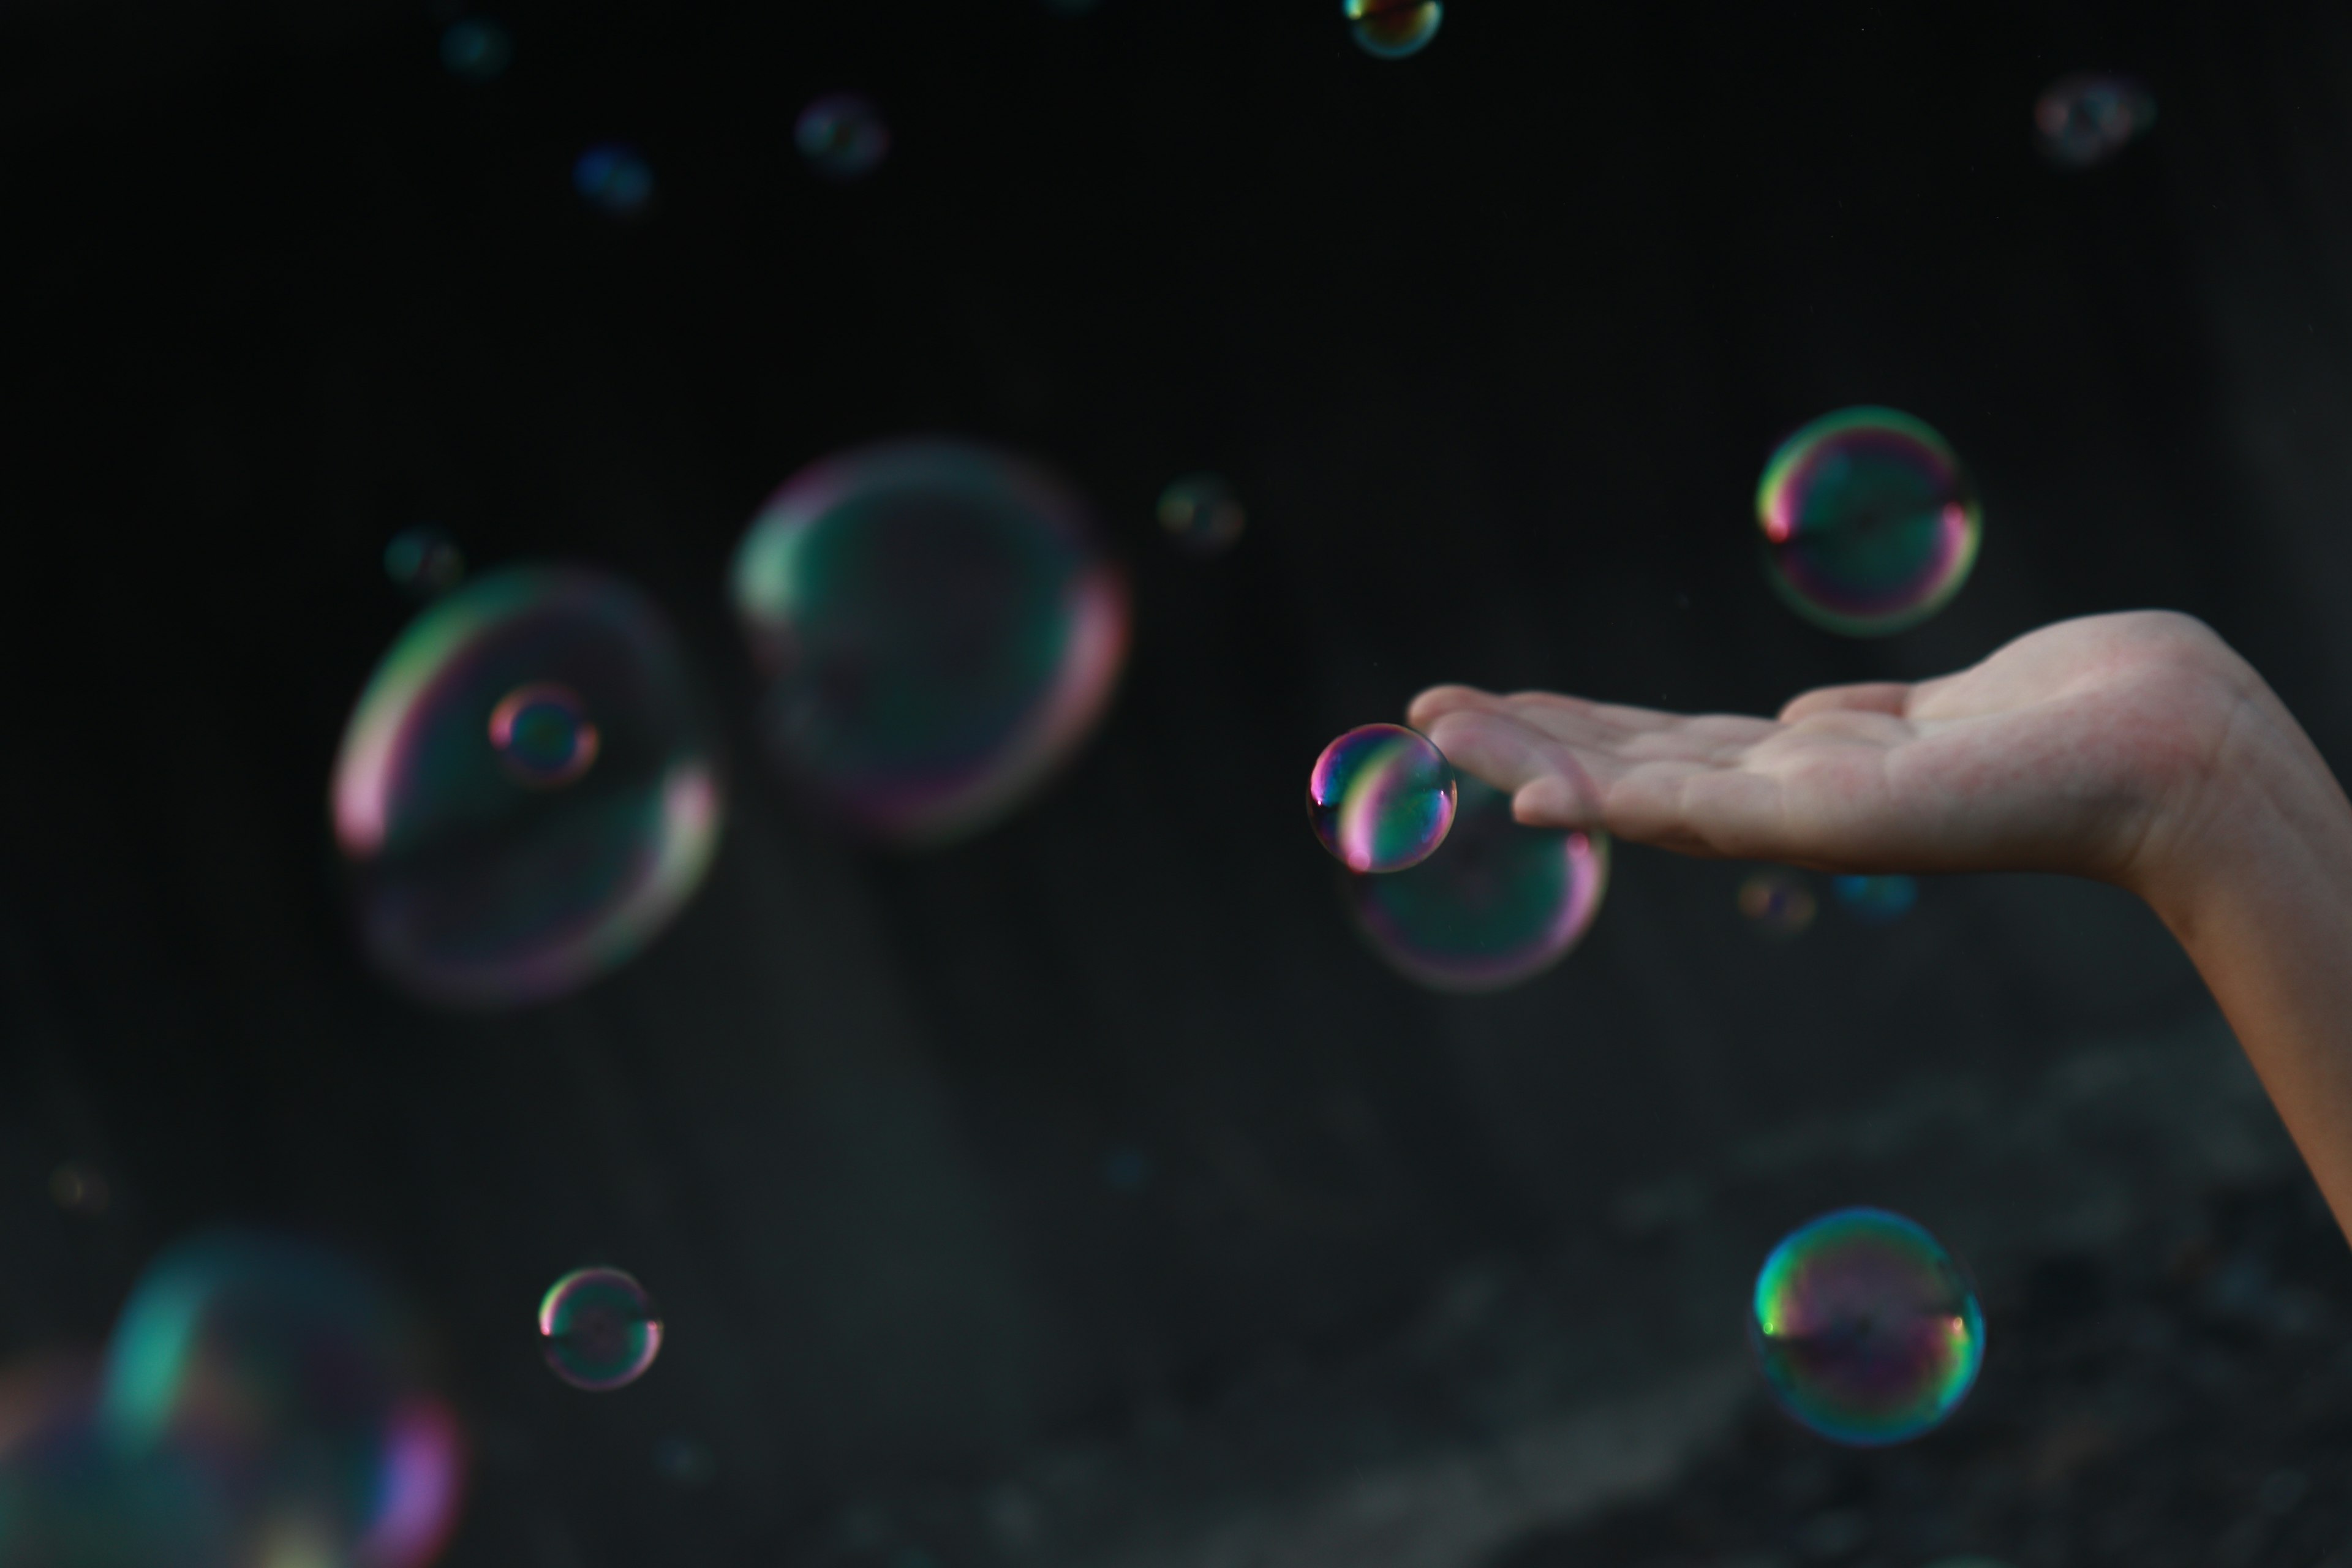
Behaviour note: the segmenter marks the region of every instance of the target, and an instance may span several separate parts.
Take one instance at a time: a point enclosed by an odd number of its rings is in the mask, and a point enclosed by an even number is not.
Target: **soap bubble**
[[[762,730],[780,763],[826,804],[871,834],[906,844],[935,844],[970,833],[1006,812],[1076,748],[1106,708],[1128,643],[1129,601],[1123,578],[1099,557],[1077,499],[1045,472],[986,447],[924,439],[874,446],[825,458],[797,474],[768,500],[736,552],[730,593],[760,671],[772,681],[763,700]]]
[[[1402,58],[1417,53],[1435,37],[1443,19],[1444,8],[1439,0],[1343,0],[1343,11],[1359,46],[1373,56],[1386,59]]]
[[[559,1279],[543,1298],[538,1315],[547,1363],[562,1380],[593,1393],[614,1390],[636,1381],[654,1363],[663,1341],[663,1325],[643,1287],[631,1275],[613,1268],[592,1268],[576,1270]]]
[[[236,1519],[218,1489],[181,1455],[164,1448],[124,1452],[97,1419],[100,1385],[97,1369],[75,1359],[49,1355],[0,1372],[0,1563],[14,1568],[232,1568],[239,1560]]]
[[[387,543],[383,559],[387,574],[395,584],[422,597],[429,597],[454,586],[464,574],[464,557],[454,542],[443,531],[428,526],[416,526],[402,531]]]
[[[1181,478],[1171,484],[1159,499],[1157,512],[1160,523],[1180,545],[1192,553],[1210,556],[1223,552],[1240,537],[1247,517],[1237,499],[1221,479],[1213,474],[1199,473]]]
[[[805,106],[795,125],[795,142],[803,157],[823,175],[841,184],[855,181],[871,173],[886,157],[890,142],[888,129],[878,110],[866,99],[850,91],[824,94]]]
[[[1985,1327],[1974,1289],[1958,1262],[1924,1227],[1896,1214],[1857,1206],[1824,1215],[1790,1234],[1769,1254],[1756,1281],[1750,1335],[1772,1394],[1792,1418],[1822,1436],[1853,1446],[1883,1446],[1918,1436],[1948,1418],[1971,1388],[1984,1355]]]
[[[1372,724],[1352,729],[1328,743],[1311,770],[1306,800],[1310,824],[1324,847],[1351,870],[1361,873],[1391,873],[1422,862],[1444,842],[1455,815],[1458,785],[1455,771],[1434,743],[1416,731],[1393,724]]]
[[[2037,100],[2034,112],[2035,132],[2043,153],[2055,164],[2068,170],[2084,170],[2105,163],[2153,126],[2157,113],[2154,97],[2144,84],[2127,76],[2106,73],[2083,73],[2063,77],[2050,86]]]
[[[1872,876],[1845,875],[1832,878],[1832,889],[1841,904],[1861,920],[1873,924],[1888,923],[1905,914],[1917,900],[1917,883],[1910,876],[1897,874]]]
[[[656,608],[625,582],[587,568],[532,566],[491,573],[438,600],[410,624],[379,664],[348,721],[335,771],[331,807],[338,843],[354,873],[363,947],[379,970],[425,1001],[472,1007],[511,1006],[561,995],[626,961],[670,921],[699,885],[713,855],[723,809],[714,750],[674,636]]]
[[[573,167],[574,189],[589,205],[608,216],[625,219],[638,216],[646,209],[654,195],[654,177],[650,166],[635,148],[623,142],[604,142],[592,146],[581,154]]]
[[[477,83],[491,81],[503,73],[512,58],[513,47],[509,35],[498,22],[486,18],[467,18],[457,21],[446,29],[441,39],[440,53],[445,67],[453,76]]]
[[[1403,975],[1433,990],[1469,993],[1500,990],[1521,983],[1556,963],[1580,942],[1600,910],[1609,873],[1609,841],[1604,835],[1528,827],[1513,820],[1509,795],[1473,777],[1462,776],[1454,819],[1443,845],[1421,864],[1393,874],[1349,878],[1349,894],[1359,925],[1377,952]]]
[[[1761,871],[1748,878],[1738,889],[1738,902],[1740,912],[1761,930],[1777,937],[1794,937],[1808,929],[1816,916],[1819,902],[1804,882],[1779,871]]]
[[[257,1233],[218,1230],[172,1247],[143,1273],[118,1321],[110,1343],[98,1415],[108,1443],[128,1459],[183,1463],[202,1479],[243,1538],[273,1562],[298,1546],[318,1560],[359,1562],[373,1568],[422,1568],[447,1542],[462,1496],[463,1448],[455,1416],[423,1380],[421,1350],[407,1315],[373,1276],[341,1257],[294,1240]]]
[[[1867,406],[1844,409],[1818,418],[1791,436],[1772,454],[1759,482],[1756,502],[1770,580],[1784,600],[1802,616],[1827,630],[1856,637],[1881,636],[1914,626],[1937,612],[1958,592],[1975,562],[1980,537],[1980,510],[1970,482],[1948,444],[1925,423],[1895,410]]]

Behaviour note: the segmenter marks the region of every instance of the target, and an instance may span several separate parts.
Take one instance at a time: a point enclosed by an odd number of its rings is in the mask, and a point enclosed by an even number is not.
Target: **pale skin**
[[[1527,824],[1588,828],[1691,855],[1776,861],[1836,872],[2042,871],[2083,876],[2121,887],[2146,900],[2181,942],[2217,999],[2347,1236],[2352,1234],[2352,805],[2293,716],[2250,666],[2200,621],[2168,612],[2137,612],[2061,622],[2020,637],[1972,668],[1935,680],[1825,688],[1797,696],[1774,719],[1667,713],[1536,691],[1500,696],[1454,685],[1423,692],[1407,715],[1462,769],[1513,795],[1516,817]]]

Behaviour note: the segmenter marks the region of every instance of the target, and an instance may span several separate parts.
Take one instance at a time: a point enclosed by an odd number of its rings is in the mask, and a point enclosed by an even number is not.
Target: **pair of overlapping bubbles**
[[[1509,796],[1475,778],[1460,776],[1432,741],[1402,726],[1381,724],[1353,729],[1328,745],[1311,769],[1307,802],[1310,823],[1322,845],[1351,872],[1346,890],[1360,929],[1375,951],[1400,973],[1432,990],[1488,992],[1519,984],[1556,963],[1582,939],[1596,915],[1608,881],[1608,841],[1599,834],[1525,827],[1513,819]]]
[[[271,1568],[294,1562],[326,1568],[422,1568],[438,1555],[455,1525],[463,1489],[463,1446],[456,1416],[430,1385],[415,1328],[395,1298],[368,1271],[331,1252],[257,1232],[211,1232],[165,1251],[134,1286],[100,1367],[37,1363],[0,1380],[0,1562],[37,1568]]]
[[[333,831],[354,880],[363,949],[378,969],[424,1001],[462,1007],[509,1006],[559,997],[630,959],[678,914],[706,877],[721,831],[725,803],[718,742],[674,630],[645,595],[613,574],[572,565],[495,571],[444,593],[405,629],[372,676],[348,722],[331,784]],[[1104,711],[1126,648],[1129,611],[1123,578],[1101,557],[1076,497],[1044,471],[988,447],[924,440],[867,447],[816,463],[779,490],[751,526],[732,568],[731,593],[763,685],[759,728],[776,763],[831,814],[885,841],[921,847],[975,831],[1010,809],[1070,753]]]

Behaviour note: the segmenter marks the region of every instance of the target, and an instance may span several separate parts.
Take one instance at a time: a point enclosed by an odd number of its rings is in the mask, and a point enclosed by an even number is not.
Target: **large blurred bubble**
[[[1606,889],[1610,846],[1604,835],[1526,827],[1513,820],[1509,795],[1463,773],[1452,827],[1437,849],[1418,864],[1386,875],[1351,876],[1349,893],[1360,925],[1374,949],[1397,971],[1430,989],[1453,992],[1490,992],[1519,984],[1549,968],[1573,949],[1590,929]]]
[[[441,598],[409,626],[377,667],[349,720],[335,771],[331,805],[336,838],[356,878],[362,938],[368,955],[387,976],[427,1002],[483,1008],[524,1004],[563,994],[630,958],[669,921],[700,885],[722,822],[722,796],[713,743],[672,631],[650,602],[624,581],[586,568],[514,568],[483,576]]]
[[[975,830],[1009,810],[1077,746],[1105,710],[1125,653],[1129,605],[1123,577],[1099,556],[1077,498],[1042,469],[987,447],[947,440],[919,440],[874,446],[824,459],[795,476],[765,504],[738,550],[731,574],[732,599],[767,686],[761,725],[778,763],[833,808],[874,835],[906,844],[939,843]]]

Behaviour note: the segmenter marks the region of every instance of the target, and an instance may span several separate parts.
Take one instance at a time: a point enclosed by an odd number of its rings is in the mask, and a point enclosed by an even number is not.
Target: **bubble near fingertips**
[[[1811,890],[1800,879],[1780,871],[1763,871],[1751,876],[1741,884],[1736,899],[1739,912],[1760,931],[1776,938],[1793,938],[1810,928],[1818,913],[1818,901]]]
[[[890,139],[887,125],[874,104],[856,93],[836,92],[819,97],[806,106],[795,123],[794,141],[802,154],[817,173],[839,184],[859,180],[877,169],[888,153]]]
[[[1790,436],[1771,456],[1759,482],[1756,501],[1769,578],[1784,601],[1807,620],[1826,630],[1854,637],[1883,637],[1920,624],[1948,604],[1967,580],[1979,549],[1982,515],[1969,480],[1950,447],[1927,424],[1895,410],[1866,406],[1844,409],[1815,420]]]
[[[661,1348],[664,1327],[646,1290],[633,1276],[614,1268],[592,1268],[576,1270],[559,1279],[542,1299],[538,1324],[548,1365],[566,1383],[592,1393],[614,1390],[633,1383],[651,1366]]]
[[[1523,826],[1512,817],[1510,796],[1466,775],[1460,779],[1456,812],[1444,842],[1422,863],[1393,874],[1349,876],[1347,891],[1360,929],[1377,954],[1405,977],[1433,990],[1457,993],[1494,992],[1526,982],[1555,964],[1580,942],[1597,916],[1609,880],[1610,844],[1605,835]]]
[[[754,518],[731,566],[730,595],[765,687],[759,721],[776,763],[822,804],[871,836],[908,846],[938,845],[977,831],[1010,811],[1075,752],[1108,708],[1129,642],[1129,602],[1124,577],[1100,555],[1078,499],[1045,471],[984,446],[926,439],[874,446],[820,460],[786,483]]]
[[[1916,881],[1909,876],[1897,874],[1868,876],[1848,875],[1834,877],[1831,886],[1840,904],[1867,924],[1887,924],[1902,917],[1916,901],[1918,891]]]
[[[1382,59],[1402,59],[1419,52],[1435,37],[1443,20],[1444,7],[1440,0],[1343,0],[1343,10],[1358,45],[1367,53]]]
[[[584,568],[533,567],[494,572],[445,595],[413,621],[384,656],[353,709],[337,762],[330,805],[337,842],[350,868],[362,945],[376,968],[422,1001],[467,1007],[513,1006],[562,995],[628,960],[674,919],[699,886],[714,852],[724,812],[714,742],[669,626],[648,601],[622,580]]]
[[[2062,169],[2079,172],[2108,162],[2154,125],[2157,103],[2147,87],[2134,78],[2112,73],[2082,73],[2061,78],[2038,98],[2034,111],[2035,137],[2045,156]]]
[[[1915,1438],[1946,1421],[1965,1397],[1980,1369],[1985,1345],[1984,1319],[1973,1288],[1958,1261],[1922,1226],[1888,1211],[1856,1206],[1822,1215],[1790,1234],[1769,1255],[1756,1281],[1750,1320],[1751,1342],[1773,1396],[1792,1418],[1822,1436],[1853,1446],[1883,1446]]]
[[[1320,843],[1350,871],[1370,874],[1394,873],[1423,861],[1443,843],[1454,818],[1459,784],[1454,768],[1433,743],[1416,731],[1397,725],[1375,724],[1353,729],[1328,743],[1311,769],[1307,798],[1308,818]]]

